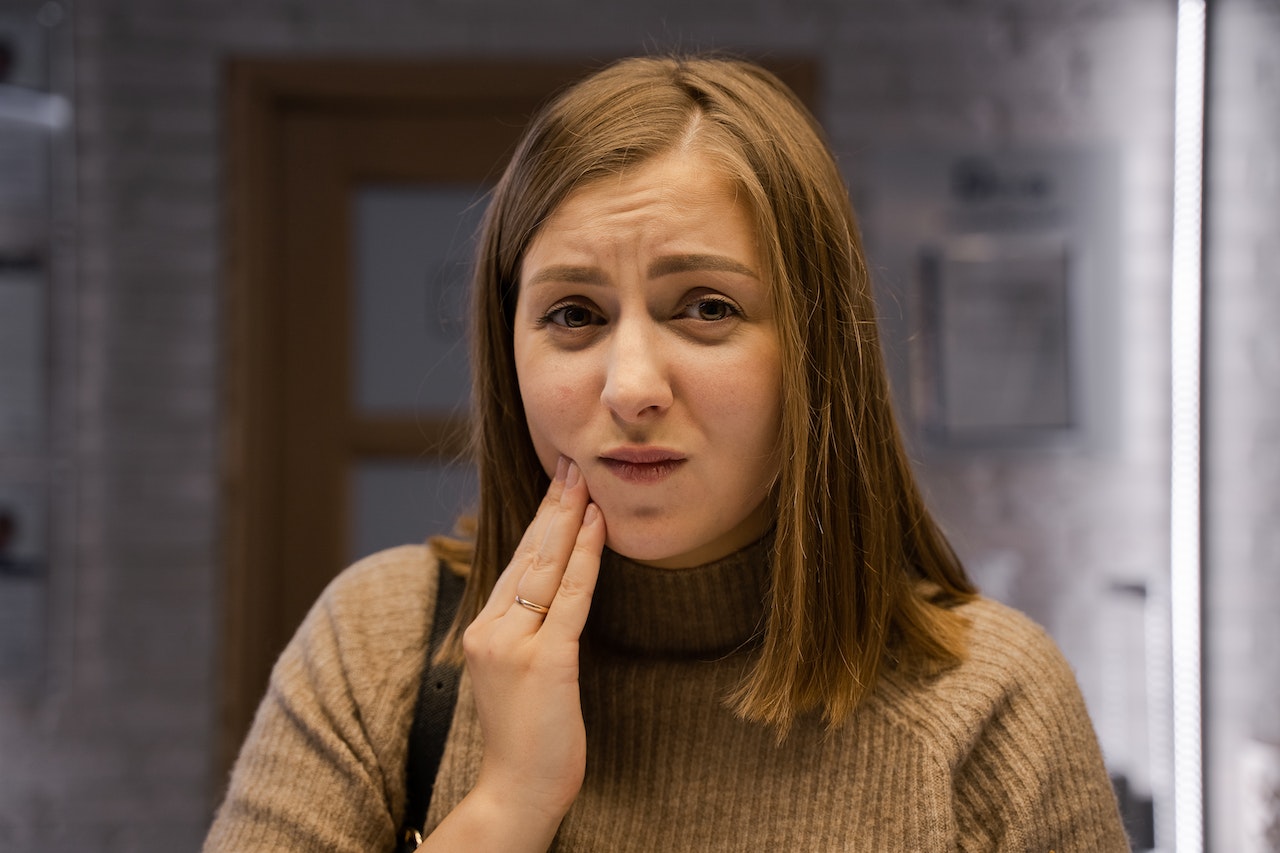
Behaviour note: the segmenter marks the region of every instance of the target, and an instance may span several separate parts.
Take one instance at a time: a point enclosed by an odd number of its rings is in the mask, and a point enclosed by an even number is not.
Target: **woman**
[[[723,59],[624,60],[566,91],[535,119],[493,194],[476,273],[475,398],[481,496],[474,546],[404,547],[369,558],[334,581],[280,660],[205,849],[391,850],[403,811],[406,738],[425,650],[423,610],[434,604],[438,558],[469,564],[467,588],[445,653],[466,662],[420,850],[1127,850],[1107,775],[1074,678],[1051,641],[1023,616],[978,596],[920,499],[893,419],[862,250],[844,184],[812,118],[780,82],[756,66]]]

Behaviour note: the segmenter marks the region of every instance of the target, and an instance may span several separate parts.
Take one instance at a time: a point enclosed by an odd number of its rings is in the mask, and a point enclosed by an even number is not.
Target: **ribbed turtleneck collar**
[[[605,552],[586,630],[594,643],[632,654],[704,658],[722,655],[747,644],[762,629],[773,533],[720,560],[690,569],[664,569],[645,566],[610,551]]]

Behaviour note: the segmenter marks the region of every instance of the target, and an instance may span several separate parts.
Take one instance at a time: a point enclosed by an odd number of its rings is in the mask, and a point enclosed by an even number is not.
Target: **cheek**
[[[733,414],[727,418],[727,426],[737,437],[739,451],[745,457],[755,461],[753,465],[761,476],[771,478],[776,474],[780,461],[778,455],[782,416],[782,396],[780,380],[770,382],[744,382],[736,387],[731,401],[725,401],[725,411],[732,410]],[[764,375],[772,375],[767,370]]]
[[[748,434],[758,436],[765,434],[775,438],[781,421],[782,399],[781,367],[776,358],[756,358],[723,365],[701,376],[702,393],[710,411],[723,413],[724,420],[744,437]]]
[[[572,425],[581,422],[581,418],[576,416],[582,405],[582,390],[558,377],[554,378],[548,376],[544,379],[533,379],[522,384],[525,410],[530,429],[536,436],[554,440],[565,435]]]
[[[581,405],[574,386],[558,381],[532,382],[522,383],[526,419],[535,451],[547,475],[552,477],[559,457],[562,453],[573,458],[576,451],[573,438],[573,426],[584,422],[585,418],[577,414],[576,406]]]
[[[772,454],[778,443],[781,427],[781,398],[776,387],[757,387],[743,393],[742,399],[751,401],[742,414],[744,423],[751,423],[755,428],[745,432],[750,434],[758,452]]]

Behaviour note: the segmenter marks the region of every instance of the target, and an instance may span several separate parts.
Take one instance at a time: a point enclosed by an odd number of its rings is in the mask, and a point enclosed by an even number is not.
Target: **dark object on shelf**
[[[1155,846],[1154,831],[1154,814],[1152,797],[1138,793],[1133,790],[1126,776],[1121,774],[1110,777],[1118,800],[1124,827],[1129,837],[1134,852],[1152,850]]]

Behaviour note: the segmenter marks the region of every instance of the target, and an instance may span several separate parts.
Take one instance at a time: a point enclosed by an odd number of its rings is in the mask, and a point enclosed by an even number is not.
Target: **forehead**
[[[602,243],[632,242],[653,248],[658,245],[671,246],[716,243],[727,249],[754,255],[757,240],[755,216],[739,183],[721,163],[704,152],[681,150],[660,155],[629,167],[619,173],[597,178],[573,190],[552,212],[532,239],[526,258],[543,254],[548,250],[589,249]]]

